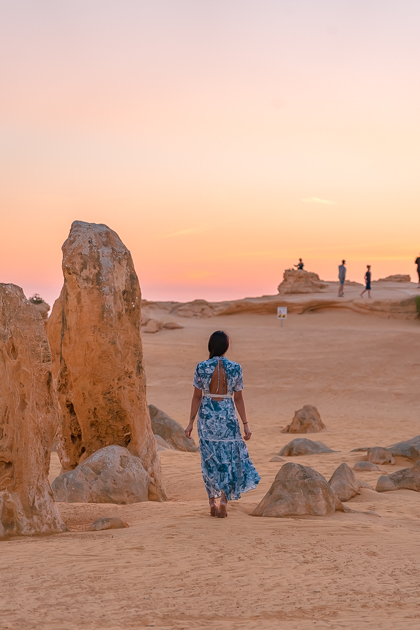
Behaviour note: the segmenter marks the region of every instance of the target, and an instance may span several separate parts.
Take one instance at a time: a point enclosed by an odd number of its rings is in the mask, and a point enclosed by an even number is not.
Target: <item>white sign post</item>
[[[281,323],[281,327],[283,327],[283,320],[286,319],[287,319],[287,307],[277,307],[277,318],[280,319]]]

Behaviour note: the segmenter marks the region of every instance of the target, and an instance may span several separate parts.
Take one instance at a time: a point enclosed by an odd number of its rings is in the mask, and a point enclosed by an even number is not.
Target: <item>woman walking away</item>
[[[361,298],[367,290],[368,293],[368,297],[370,298],[371,297],[370,293],[371,289],[371,266],[367,264],[367,270],[365,274],[365,289],[361,292]]]
[[[222,331],[216,331],[211,336],[208,343],[209,359],[201,362],[197,365],[194,378],[194,391],[191,406],[190,420],[184,434],[190,439],[196,415],[198,411],[197,425],[201,456],[201,465],[204,483],[209,499],[211,516],[222,518],[227,517],[227,500],[239,499],[241,494],[255,488],[260,481],[260,477],[251,460],[244,440],[248,441],[252,435],[246,415],[245,405],[242,392],[243,386],[242,369],[240,365],[227,359],[225,355],[229,347],[229,337]],[[241,435],[238,418],[235,412],[235,404],[244,426],[244,439]],[[220,497],[220,507],[215,501]]]

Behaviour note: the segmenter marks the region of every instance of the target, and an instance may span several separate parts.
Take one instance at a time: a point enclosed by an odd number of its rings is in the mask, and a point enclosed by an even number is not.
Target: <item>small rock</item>
[[[369,471],[382,470],[377,465],[369,461],[360,461],[362,462],[357,462],[353,467],[354,472],[355,471]]]
[[[271,462],[284,462],[285,460],[281,457],[278,455],[274,456],[270,461]]]
[[[172,448],[176,450],[192,452],[198,451],[198,448],[192,438],[187,438],[183,427],[176,421],[164,412],[153,405],[149,405],[149,410],[153,432],[155,436],[159,436]]]
[[[315,470],[309,467],[294,463],[286,463],[277,474],[271,487],[253,513],[254,516],[277,517],[308,515],[320,515],[333,514],[336,510],[345,511],[334,491],[323,476]]]
[[[150,318],[147,324],[144,328],[144,332],[153,334],[158,332],[159,331],[160,331],[163,326],[163,323],[157,320],[152,318],[151,320]]]
[[[284,456],[295,456],[309,454],[325,453],[338,452],[332,450],[320,441],[313,441],[309,439],[305,438],[296,438],[290,442],[284,447],[280,451],[277,455]]]
[[[163,324],[163,328],[166,329],[171,330],[180,329],[184,328],[184,327],[176,322],[172,321],[168,321],[170,322],[166,322]]]
[[[395,460],[390,452],[386,449],[382,447],[374,447],[368,449],[367,454],[367,461],[371,462],[375,464],[388,464],[395,465]]]
[[[342,463],[334,472],[329,482],[331,486],[340,500],[340,501],[345,502],[349,500],[360,493],[360,487],[367,487],[363,482],[359,482],[350,468],[346,463]]]
[[[97,531],[113,529],[126,528],[130,526],[119,517],[104,517],[98,519],[93,522],[89,529],[91,531]]]
[[[283,429],[282,433],[311,433],[318,432],[326,428],[324,423],[322,421],[319,413],[316,407],[312,405],[304,405],[302,409],[296,411],[292,422]]]
[[[172,450],[173,448],[159,435],[155,434],[156,441],[158,446],[158,450]]]
[[[376,491],[381,492],[391,491],[399,489],[407,489],[419,492],[420,490],[420,460],[414,464],[413,468],[406,468],[389,475],[384,475],[380,476],[377,482]]]

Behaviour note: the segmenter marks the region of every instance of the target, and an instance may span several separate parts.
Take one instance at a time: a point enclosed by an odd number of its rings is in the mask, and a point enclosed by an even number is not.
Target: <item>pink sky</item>
[[[366,264],[371,263],[374,277],[397,273],[414,273],[413,261],[420,249],[418,150],[420,143],[420,76],[419,3],[411,0],[370,0],[364,3],[344,0],[269,1],[129,0],[120,3],[108,0],[72,1],[4,0],[0,30],[0,73],[3,89],[0,104],[1,229],[0,234],[0,281],[20,284],[28,295],[37,292],[52,302],[61,288],[61,246],[74,219],[105,223],[115,230],[132,252],[146,299],[234,298],[275,292],[284,270],[303,256],[307,267],[327,279],[335,279],[340,258],[347,258],[350,279],[361,280]]]

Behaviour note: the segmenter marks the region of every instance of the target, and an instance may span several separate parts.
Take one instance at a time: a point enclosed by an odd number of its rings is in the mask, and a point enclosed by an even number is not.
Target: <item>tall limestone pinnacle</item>
[[[62,416],[58,436],[58,452],[64,472],[73,469],[96,451],[106,446],[115,445],[126,447],[133,455],[138,456],[150,477],[149,499],[160,500],[166,498],[162,487],[160,462],[147,406],[141,337],[141,291],[131,255],[116,233],[105,225],[75,221],[62,248],[64,284],[60,296],[54,305],[47,329],[52,353],[53,371]]]
[[[43,320],[36,308],[27,300],[21,288],[12,284],[0,284],[0,538],[12,535],[26,535],[59,533],[67,529],[57,509],[48,480],[51,447],[58,422],[58,411],[56,397],[52,386],[51,357]]]

